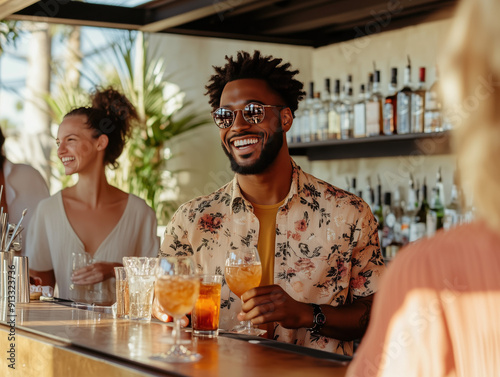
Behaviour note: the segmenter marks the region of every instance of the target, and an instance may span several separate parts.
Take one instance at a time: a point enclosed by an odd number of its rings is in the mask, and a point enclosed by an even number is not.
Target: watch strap
[[[320,305],[314,304],[312,303],[310,304],[313,308],[313,326],[309,330],[313,333],[319,333],[319,332],[325,323],[326,321],[326,317],[322,311]]]

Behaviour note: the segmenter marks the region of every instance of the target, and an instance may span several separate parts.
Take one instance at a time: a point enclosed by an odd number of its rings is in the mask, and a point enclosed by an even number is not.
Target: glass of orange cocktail
[[[256,248],[239,248],[227,252],[225,266],[225,279],[231,291],[238,296],[241,301],[241,296],[247,291],[252,288],[258,287],[260,283],[262,275],[262,268],[258,252]],[[266,331],[253,327],[252,321],[242,321],[240,325],[230,331],[250,335],[264,335]]]
[[[198,297],[200,288],[200,279],[195,272],[196,271],[194,261],[189,257],[161,257],[156,270],[155,296],[163,310],[168,314],[174,318],[174,327],[173,331],[174,343],[168,352],[156,355],[152,355],[154,359],[168,362],[192,362],[200,359],[201,355],[188,349],[180,344],[181,326],[181,318],[192,310]]]

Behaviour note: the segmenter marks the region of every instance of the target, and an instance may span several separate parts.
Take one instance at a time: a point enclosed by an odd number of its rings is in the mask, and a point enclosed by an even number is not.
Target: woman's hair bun
[[[115,120],[121,121],[130,120],[137,120],[137,113],[135,108],[129,100],[123,94],[111,87],[103,89],[97,89],[91,96],[91,107],[97,109],[104,111],[106,115]],[[129,129],[125,129],[124,135],[129,135]],[[129,121],[123,126],[130,126]]]

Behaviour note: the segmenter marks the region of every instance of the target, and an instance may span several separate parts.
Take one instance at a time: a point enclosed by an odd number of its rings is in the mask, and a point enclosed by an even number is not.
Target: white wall
[[[351,41],[315,49],[302,47],[220,39],[160,34],[152,35],[153,50],[162,51],[172,76],[168,80],[177,84],[186,91],[188,99],[195,101],[197,109],[206,111],[208,117],[210,110],[204,87],[213,71],[212,65],[224,65],[224,55],[235,55],[238,50],[245,50],[251,52],[255,49],[291,62],[293,67],[301,71],[298,78],[304,82],[306,90],[310,80],[314,80],[317,88],[321,90],[325,77],[344,79],[347,74],[352,74],[356,92],[361,82],[366,81],[375,61],[377,68],[381,70],[383,89],[387,88],[391,66],[398,67],[401,82],[407,54],[411,56],[413,69],[413,82],[417,81],[418,67],[424,66],[428,69],[427,82],[432,83],[435,78],[434,67],[441,39],[447,32],[449,21],[443,20],[364,37]],[[417,155],[391,158],[370,158],[311,162],[302,157],[295,158],[307,171],[342,188],[346,186],[346,176],[350,179],[355,175],[358,179],[358,186],[365,187],[368,175],[375,183],[377,174],[381,176],[384,191],[393,190],[398,186],[406,186],[410,171],[421,183],[425,174],[429,186],[434,184],[438,167],[442,167],[445,190],[449,197],[450,185],[455,167],[454,156],[429,156]],[[170,169],[181,169],[186,171],[179,177],[179,201],[185,201],[202,194],[208,194],[231,179],[232,175],[226,157],[221,149],[218,130],[212,123],[175,140],[172,150],[176,157],[171,160]]]

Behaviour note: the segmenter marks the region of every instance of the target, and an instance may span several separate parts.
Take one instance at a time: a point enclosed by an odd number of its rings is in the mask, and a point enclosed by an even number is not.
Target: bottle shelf
[[[451,153],[450,142],[450,131],[443,132],[382,136],[378,136],[340,140],[337,139],[333,140],[315,141],[306,143],[293,143],[289,144],[289,150],[291,155],[298,156],[307,156],[309,160],[326,160],[375,157],[388,157],[414,155],[439,155]]]

